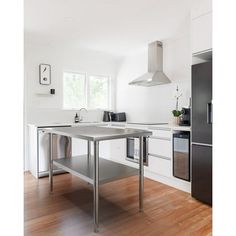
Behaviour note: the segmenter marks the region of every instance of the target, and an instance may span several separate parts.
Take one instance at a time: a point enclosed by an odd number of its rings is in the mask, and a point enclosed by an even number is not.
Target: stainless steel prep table
[[[127,128],[123,129],[104,127],[87,126],[85,127],[69,127],[45,129],[50,135],[50,156],[49,171],[50,191],[53,192],[53,165],[57,166],[86,181],[93,185],[94,199],[94,231],[98,233],[98,200],[99,202],[98,188],[99,184],[102,184],[122,178],[134,175],[139,175],[139,210],[143,212],[143,192],[144,186],[143,171],[143,137],[152,135],[152,132],[145,130],[133,129]],[[99,142],[101,141],[115,139],[127,138],[128,137],[138,137],[140,145],[139,156],[140,154],[139,166],[139,170],[131,167],[108,160],[99,157]],[[64,158],[53,160],[52,136],[54,134],[58,134],[75,138],[84,139],[88,141],[88,153],[85,155],[69,158]],[[91,156],[91,142],[94,142],[94,156]]]

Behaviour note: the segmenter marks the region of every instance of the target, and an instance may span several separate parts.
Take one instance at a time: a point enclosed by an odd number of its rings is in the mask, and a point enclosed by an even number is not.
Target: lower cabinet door
[[[155,153],[155,154],[171,158],[172,154],[172,152],[171,141],[157,138],[149,138],[149,153]]]
[[[115,140],[110,140],[110,159],[111,159],[118,162],[124,162],[126,158],[126,139],[113,139]]]
[[[72,138],[72,156],[83,155],[87,154],[87,141],[82,139],[74,138]],[[93,150],[91,146],[91,154]]]
[[[103,141],[99,143],[99,156],[105,159],[111,159],[110,148],[110,140],[105,140],[107,141]]]
[[[172,175],[171,160],[164,159],[159,157],[149,155],[148,164],[148,170],[154,173],[168,177],[171,177]]]
[[[193,145],[192,143],[192,185],[191,183],[192,188],[191,192],[193,197],[201,201],[210,205],[212,204],[212,147],[201,146],[199,145]]]

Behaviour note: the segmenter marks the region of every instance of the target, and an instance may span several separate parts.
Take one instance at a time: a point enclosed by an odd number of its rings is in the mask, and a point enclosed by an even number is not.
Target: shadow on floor
[[[81,211],[88,216],[92,218],[93,218],[93,191],[89,189],[83,188],[85,189],[81,189],[68,193],[61,195],[64,197],[74,205]],[[117,204],[108,200],[100,195],[99,198],[99,220],[101,223],[105,221],[113,220],[121,215],[121,214],[126,216],[124,217],[128,217],[132,215],[131,213]]]

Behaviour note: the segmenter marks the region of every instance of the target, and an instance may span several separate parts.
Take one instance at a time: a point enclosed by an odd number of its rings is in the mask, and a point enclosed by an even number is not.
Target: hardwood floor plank
[[[191,198],[189,194],[155,181],[145,178],[144,211],[142,214],[138,210],[138,177],[131,177],[103,185],[99,188],[100,194],[100,213],[99,211],[100,230],[98,234],[93,234],[92,186],[69,174],[55,175],[54,190],[53,194],[49,194],[49,187],[48,178],[43,178],[36,180],[31,174],[25,173],[25,236],[39,236],[43,235],[56,236],[80,235],[97,236],[124,236],[132,235],[143,236],[196,236],[208,236],[212,235],[212,208]]]

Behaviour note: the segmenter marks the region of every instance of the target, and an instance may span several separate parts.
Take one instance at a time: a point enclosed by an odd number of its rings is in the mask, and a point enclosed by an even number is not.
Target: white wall
[[[147,72],[147,50],[143,50],[126,57],[123,61],[117,77],[117,101],[116,106],[119,111],[124,111],[128,113],[127,118],[130,121],[150,121],[169,122],[173,121],[171,112],[175,107],[174,93],[177,85],[178,85],[180,90],[183,94],[179,101],[180,107],[188,105],[188,98],[190,97],[191,85],[191,59],[190,36],[190,16],[183,23],[176,34],[171,39],[163,40],[164,71],[172,82],[171,84],[149,87],[141,87],[128,85],[129,82],[146,72]]]
[[[150,87],[129,86],[128,82],[134,79],[147,71],[147,51],[140,51],[123,59],[122,63],[120,58],[110,55],[93,51],[74,49],[67,47],[62,48],[42,45],[25,44],[25,51],[25,128],[28,123],[57,122],[72,122],[75,112],[62,110],[62,74],[64,70],[68,71],[88,72],[96,74],[108,74],[112,76],[115,90],[116,98],[113,102],[114,110],[127,112],[127,119],[130,121],[147,121],[168,122],[172,121],[172,116],[171,112],[175,107],[175,100],[173,96],[177,84],[183,95],[180,100],[180,107],[188,104],[188,99],[190,96],[191,60],[190,41],[190,16],[183,23],[179,30],[171,39],[163,40],[164,54],[164,71],[173,83],[165,85]],[[39,85],[39,63],[46,63],[51,65],[52,79],[52,84],[49,86]],[[25,129],[25,169],[28,170],[27,153],[27,133]],[[50,88],[56,89],[56,94],[52,96],[40,96],[35,93],[45,93],[49,92]],[[91,111],[93,119],[101,119],[101,112]]]
[[[63,71],[72,71],[93,73],[99,75],[109,75],[112,77],[112,81],[115,90],[116,77],[119,65],[120,59],[111,55],[93,51],[77,49],[73,49],[69,47],[55,47],[43,45],[25,43],[25,60],[24,64],[25,68],[24,72],[25,76],[24,94],[25,98],[24,110],[25,116],[25,169],[28,170],[27,151],[27,123],[34,123],[57,122],[72,122],[76,111],[66,110],[62,110],[63,98],[63,90],[62,85]],[[42,63],[51,64],[51,85],[49,86],[39,84],[39,64]],[[98,110],[99,111],[90,111],[86,117],[95,120],[99,120],[102,116],[102,112]],[[41,96],[36,93],[49,93],[50,88],[54,88],[56,91],[56,95],[46,96]],[[115,109],[115,99],[113,99],[112,104]],[[116,91],[112,91],[113,95]]]
[[[25,45],[25,73],[26,103],[28,110],[35,110],[62,109],[63,100],[63,92],[62,83],[63,71],[87,72],[102,75],[111,75],[114,83],[115,81],[119,63],[118,59],[112,56],[102,53],[85,50],[77,50],[69,48],[55,48],[47,46],[35,45],[29,45]],[[39,82],[39,63],[46,63],[51,65],[51,77],[52,82],[50,86],[40,85]],[[35,93],[48,93],[51,87],[56,89],[56,95],[46,97],[39,96]],[[28,116],[28,120],[34,119],[31,113]],[[37,117],[36,120],[45,118],[43,117]],[[115,102],[113,100],[113,107]]]

